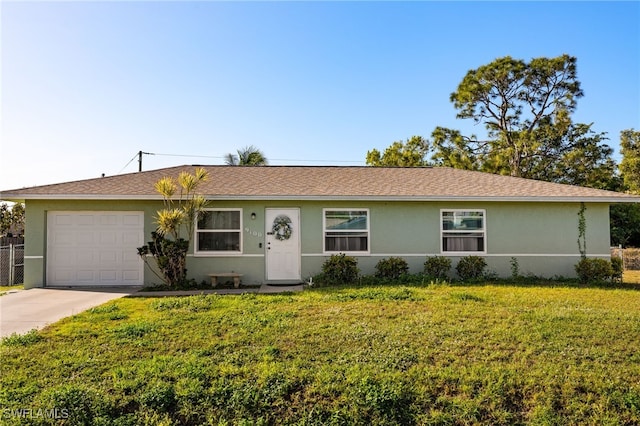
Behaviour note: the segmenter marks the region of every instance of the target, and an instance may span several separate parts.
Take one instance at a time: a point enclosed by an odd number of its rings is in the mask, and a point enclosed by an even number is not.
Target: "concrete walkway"
[[[260,293],[267,294],[302,291],[303,285],[285,286],[275,286],[263,285],[259,287],[252,287],[236,289],[199,290],[185,291],[139,292],[140,287],[88,288],[38,288],[26,290],[12,291],[0,297],[0,337],[5,337],[14,333],[23,334],[33,329],[40,329],[63,318],[77,314],[91,308],[115,299],[127,296],[136,297],[156,297],[181,296],[203,294],[227,294]]]

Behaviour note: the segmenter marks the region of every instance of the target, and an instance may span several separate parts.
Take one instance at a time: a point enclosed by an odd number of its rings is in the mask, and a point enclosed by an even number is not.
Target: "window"
[[[369,231],[368,210],[334,210],[324,209],[324,252],[369,252]]]
[[[458,252],[463,253],[472,252],[485,252],[485,235],[486,231],[485,226],[485,210],[441,210],[442,252]]]
[[[212,253],[210,254],[237,253],[242,253],[242,235],[241,210],[237,209],[221,209],[217,210],[207,210],[202,213],[200,218],[197,223],[196,234],[196,243],[195,252],[201,254]]]

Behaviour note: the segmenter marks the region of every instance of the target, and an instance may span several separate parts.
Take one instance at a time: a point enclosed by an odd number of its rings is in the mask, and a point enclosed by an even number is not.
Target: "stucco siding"
[[[520,203],[494,205],[487,208],[488,254],[579,254],[577,242],[578,238],[578,213],[580,209],[580,203],[552,203],[542,204]],[[609,250],[609,213],[607,205],[587,204],[585,214],[587,222],[586,236],[587,240],[587,249],[590,254],[606,254]]]
[[[242,208],[242,253],[237,255],[194,255],[191,249],[187,265],[190,277],[198,281],[209,280],[207,273],[233,271],[244,274],[244,284],[259,284],[265,281],[265,235],[269,230],[265,224],[265,208],[300,208],[300,225],[301,271],[303,280],[320,272],[322,263],[330,255],[323,252],[323,208],[367,209],[369,213],[369,253],[358,256],[360,270],[367,274],[374,273],[376,264],[380,259],[391,256],[400,256],[407,260],[413,273],[421,272],[426,256],[441,255],[441,209],[468,209],[485,211],[486,237],[486,257],[490,270],[504,277],[511,274],[510,259],[517,257],[521,273],[551,277],[555,275],[574,276],[573,266],[579,259],[578,244],[578,213],[581,203],[454,202],[282,201],[216,201],[211,203],[211,208]],[[163,207],[159,201],[74,201],[28,200],[26,204],[25,287],[40,287],[46,283],[47,211],[144,211],[144,235],[147,242],[156,226],[154,222],[157,210]],[[587,220],[586,238],[588,255],[607,257],[609,249],[609,208],[607,203],[587,203],[585,215]],[[149,285],[161,281],[146,267],[144,285]],[[461,256],[452,257],[454,267]]]

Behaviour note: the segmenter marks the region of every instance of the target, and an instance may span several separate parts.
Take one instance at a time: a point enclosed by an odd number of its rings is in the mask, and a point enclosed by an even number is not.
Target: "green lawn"
[[[623,277],[623,281],[626,283],[636,283],[640,284],[640,271],[634,270],[628,270],[624,272]]]
[[[177,424],[355,424],[359,425],[420,424],[594,424],[640,424],[640,292],[638,286],[618,289],[503,284],[499,285],[401,286],[309,290],[298,294],[121,299],[59,322],[41,332],[5,339],[0,349],[0,414],[5,424],[46,423],[43,410],[57,409],[62,424],[134,425]],[[15,409],[32,409],[28,419],[17,417]]]
[[[20,285],[8,286],[0,286],[0,296],[4,295],[5,294],[10,291],[15,290],[21,290],[25,287],[21,284]]]

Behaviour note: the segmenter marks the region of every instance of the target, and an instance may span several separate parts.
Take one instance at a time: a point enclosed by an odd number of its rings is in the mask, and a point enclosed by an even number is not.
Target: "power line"
[[[296,159],[288,159],[268,158],[269,161],[276,161],[299,162],[315,162],[338,163],[365,163],[362,161],[340,160],[318,160]],[[175,154],[166,154],[156,153],[153,155],[162,156],[184,157],[205,158],[210,158],[221,159],[228,158],[225,156],[215,156],[197,155]]]
[[[139,166],[138,171],[142,171],[142,155],[149,155],[171,157],[197,158],[224,159],[228,157],[224,156],[195,155],[184,154],[156,153],[138,151],[118,173],[119,174],[123,172],[136,158],[138,158]],[[339,160],[317,160],[295,159],[268,159],[271,161],[294,162],[299,163],[304,162],[327,163],[361,164],[365,162],[361,161]]]
[[[142,170],[142,156],[143,154],[150,155],[154,155],[156,154],[140,151],[138,153],[138,159],[139,165],[138,172],[141,172]]]
[[[136,153],[129,161],[117,174],[119,174],[123,172],[131,163],[137,156],[138,158],[138,153]]]

